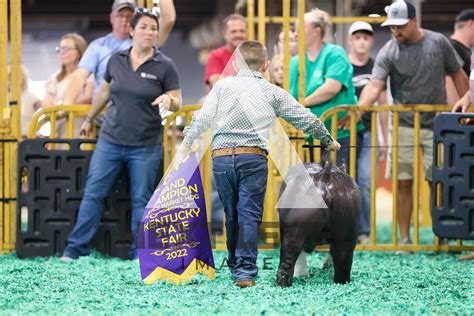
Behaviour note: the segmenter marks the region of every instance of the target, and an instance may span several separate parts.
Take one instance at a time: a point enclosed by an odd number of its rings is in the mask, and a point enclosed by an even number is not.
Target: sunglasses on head
[[[135,9],[135,13],[140,13],[151,14],[157,17],[158,19],[160,16],[160,12],[158,8],[156,7],[150,8],[146,8],[142,7],[144,8],[137,8]]]

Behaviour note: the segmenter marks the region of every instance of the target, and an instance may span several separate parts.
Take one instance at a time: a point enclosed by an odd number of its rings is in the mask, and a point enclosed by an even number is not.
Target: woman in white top
[[[47,107],[55,105],[60,105],[63,103],[64,95],[73,71],[78,67],[78,64],[87,46],[87,43],[83,37],[76,33],[67,33],[61,39],[59,45],[55,50],[58,52],[61,63],[61,67],[60,71],[54,74],[46,83],[46,94],[43,100],[43,106]],[[91,104],[94,88],[94,80],[93,76],[90,76],[83,88],[81,95],[78,97],[77,104]],[[66,119],[59,119],[57,126],[57,132],[56,134],[58,138],[64,138],[66,135]],[[75,121],[75,136],[79,138],[79,130],[83,120],[81,119]],[[55,134],[50,136],[54,138]]]

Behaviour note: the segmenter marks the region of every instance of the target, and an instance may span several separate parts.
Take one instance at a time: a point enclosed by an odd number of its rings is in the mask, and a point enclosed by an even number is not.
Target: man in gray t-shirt
[[[388,78],[390,77],[390,86],[395,104],[446,104],[447,100],[445,88],[445,75],[451,76],[459,94],[464,95],[468,89],[468,83],[467,78],[461,67],[462,63],[449,42],[442,34],[419,28],[417,24],[415,8],[410,2],[398,1],[391,4],[387,9],[387,20],[381,26],[389,26],[394,38],[387,42],[377,55],[372,75],[372,79],[362,91],[359,101],[361,105],[372,105],[384,89]],[[412,189],[413,177],[414,147],[414,113],[410,112],[400,113],[398,170],[398,187],[399,191],[398,200],[399,207],[398,218],[400,229],[400,244],[411,244],[409,232],[413,201]],[[424,166],[426,178],[431,182],[432,148],[433,144],[432,129],[434,113],[421,113],[421,121],[420,142],[423,150]],[[387,168],[389,177],[391,177],[391,154],[389,150]]]
[[[447,104],[447,98],[445,84],[445,74],[452,75],[462,69],[462,62],[447,38],[438,33],[423,29],[420,41],[413,43],[399,43],[398,38],[393,38],[385,44],[379,52],[376,59],[372,74],[372,79],[385,82],[390,76],[390,86],[394,104]],[[400,126],[414,127],[414,112],[402,112],[400,116]],[[433,124],[434,113],[421,113],[421,127],[431,129]]]

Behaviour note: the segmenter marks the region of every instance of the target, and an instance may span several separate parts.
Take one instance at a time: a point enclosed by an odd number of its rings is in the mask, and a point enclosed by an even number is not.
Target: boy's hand
[[[341,145],[335,140],[333,140],[333,143],[327,146],[326,149],[328,151],[338,151],[341,147]]]

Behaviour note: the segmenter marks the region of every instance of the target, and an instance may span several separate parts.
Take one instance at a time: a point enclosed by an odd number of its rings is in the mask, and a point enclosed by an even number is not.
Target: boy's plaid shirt
[[[208,95],[202,108],[194,114],[191,125],[184,129],[185,137],[182,144],[186,147],[191,147],[195,139],[208,129],[212,127],[212,150],[223,148],[248,147],[258,147],[268,151],[268,130],[272,125],[277,117],[281,117],[289,123],[313,137],[321,140],[323,145],[330,145],[333,141],[331,136],[322,122],[306,108],[297,102],[289,93],[265,80],[260,72],[249,70],[240,70],[236,76],[218,81]]]

